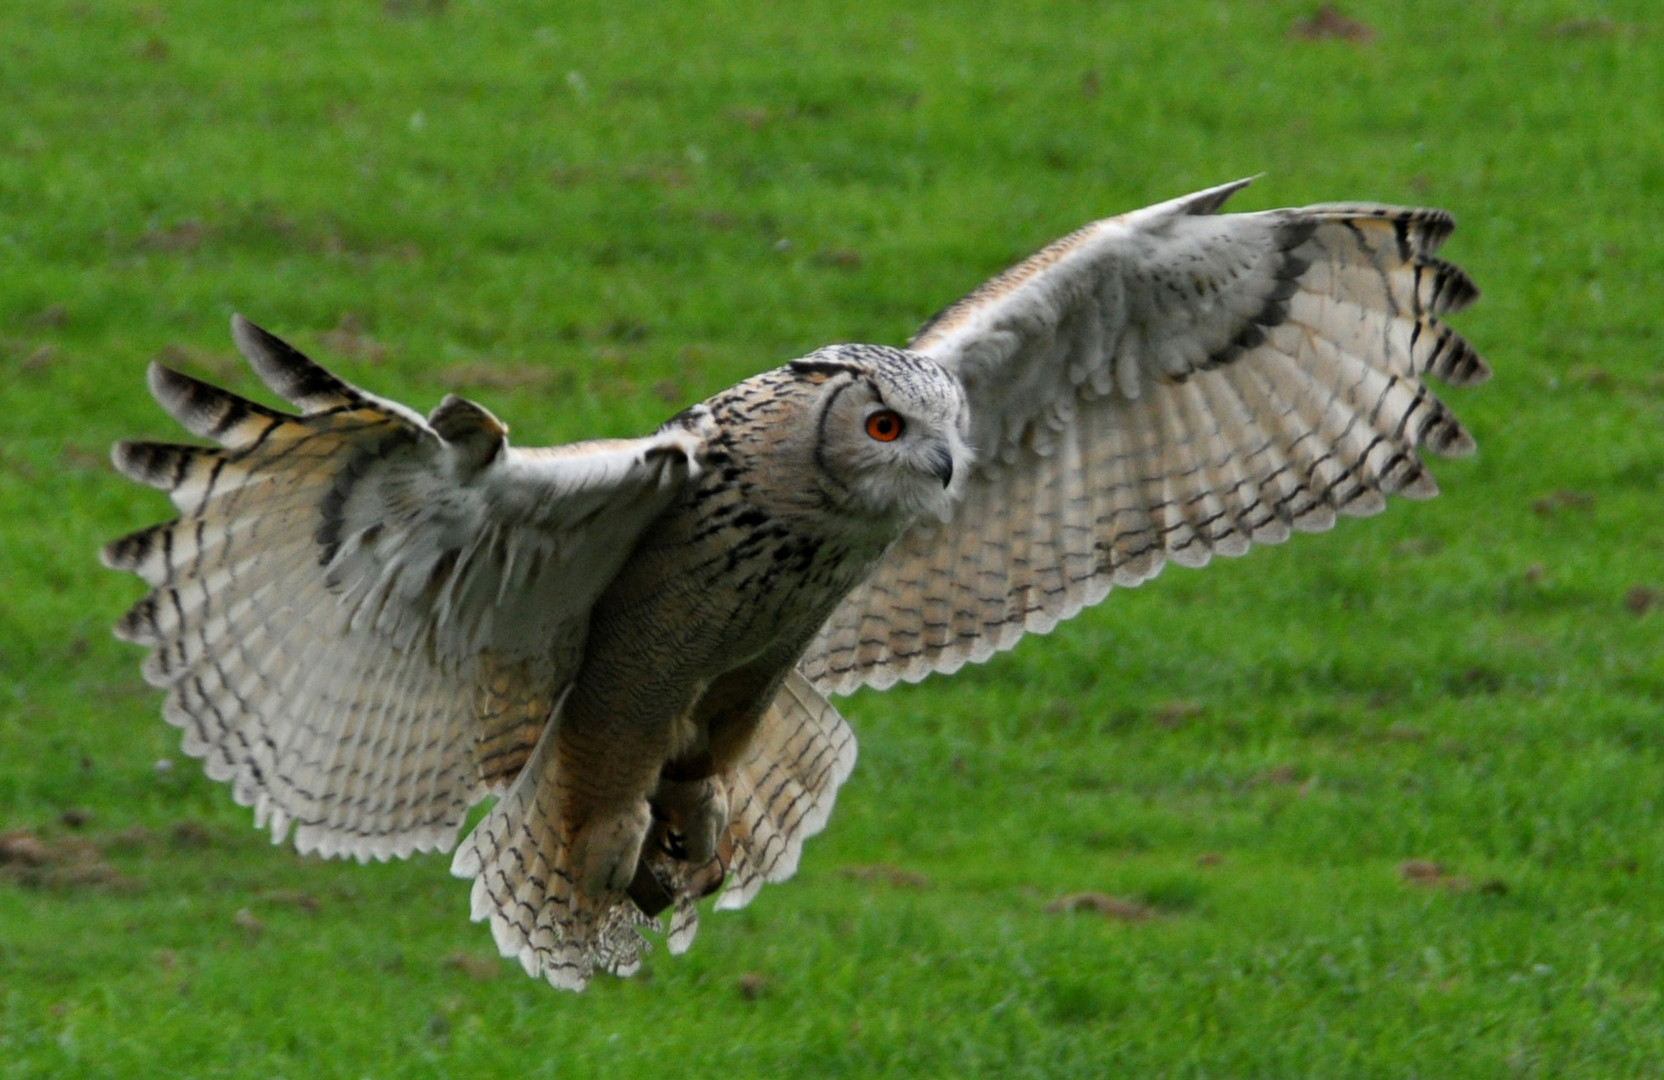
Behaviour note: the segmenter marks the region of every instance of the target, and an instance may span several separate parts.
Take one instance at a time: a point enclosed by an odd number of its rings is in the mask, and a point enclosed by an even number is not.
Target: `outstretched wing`
[[[1491,372],[1472,348],[1439,319],[1479,295],[1465,273],[1434,255],[1455,224],[1444,211],[1338,203],[1247,214],[1214,213],[1246,180],[1089,225],[986,283],[927,323],[908,345],[959,374],[969,400],[979,464],[952,521],[915,525],[835,613],[799,666],[825,692],[847,693],[863,684],[882,687],[978,661],[1101,600],[1114,584],[1137,585],[1171,561],[1191,567],[1302,531],[1327,530],[1337,514],[1364,515],[1382,510],[1386,493],[1428,499],[1438,490],[1416,454],[1419,446],[1445,456],[1471,454],[1474,441],[1422,381],[1430,374],[1454,386],[1482,383]]]
[[[694,470],[703,444],[687,431],[534,450],[512,449],[500,422],[474,403],[449,397],[427,418],[343,382],[276,338],[238,317],[232,323],[237,345],[266,385],[300,409],[299,416],[273,411],[155,364],[148,375],[153,396],[184,427],[221,448],[121,442],[112,456],[123,474],[169,492],[181,517],[113,541],[102,554],[106,565],[139,573],[153,588],[117,625],[118,636],[152,647],[143,674],[168,692],[164,715],[185,732],[184,746],[282,841],[292,825],[298,850],[376,859],[451,846],[468,806],[510,782],[530,753],[581,656],[589,608],[649,523]]]

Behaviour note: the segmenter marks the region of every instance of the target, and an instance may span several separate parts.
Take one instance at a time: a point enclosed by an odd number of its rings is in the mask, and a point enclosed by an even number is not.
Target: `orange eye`
[[[868,435],[875,440],[885,442],[893,441],[901,435],[904,427],[902,416],[892,411],[884,410],[875,413],[867,418],[865,428]]]

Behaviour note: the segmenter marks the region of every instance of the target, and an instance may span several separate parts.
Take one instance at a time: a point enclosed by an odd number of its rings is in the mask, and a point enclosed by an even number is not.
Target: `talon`
[[[719,843],[728,826],[730,810],[727,786],[719,775],[690,781],[661,779],[654,797],[655,808],[669,825],[666,836],[667,849],[673,856],[695,866],[703,866],[714,857]]]
[[[650,868],[646,860],[642,860],[637,864],[634,876],[627,890],[627,894],[641,912],[649,918],[655,917],[671,905],[673,898],[670,892]]]

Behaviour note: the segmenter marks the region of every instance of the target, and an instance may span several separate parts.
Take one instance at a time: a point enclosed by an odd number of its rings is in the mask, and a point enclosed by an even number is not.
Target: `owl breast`
[[[789,668],[846,594],[863,580],[900,533],[901,522],[863,519],[834,504],[821,485],[815,445],[804,436],[814,432],[819,385],[782,368],[748,379],[707,402],[699,433],[708,444],[700,475],[648,529],[594,609],[589,654],[606,645],[606,628],[616,621],[629,623],[632,638],[645,627],[657,638],[674,644],[675,655],[659,661],[706,679],[765,655],[778,657]]]
[[[705,680],[764,654],[791,654],[788,667],[844,597],[866,575],[895,537],[871,530],[818,527],[813,516],[782,512],[754,489],[749,491],[712,469],[693,490],[654,525],[597,604],[593,617],[597,632],[614,618],[627,619],[636,632],[645,624],[677,651],[671,666],[692,668]],[[604,644],[604,638],[591,640],[590,652]]]

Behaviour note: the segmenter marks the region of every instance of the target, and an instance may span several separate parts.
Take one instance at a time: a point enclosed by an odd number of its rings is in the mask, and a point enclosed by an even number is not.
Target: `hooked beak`
[[[951,453],[947,447],[942,445],[938,445],[931,448],[929,465],[929,471],[934,475],[940,478],[943,488],[949,487],[954,473],[954,463]]]

